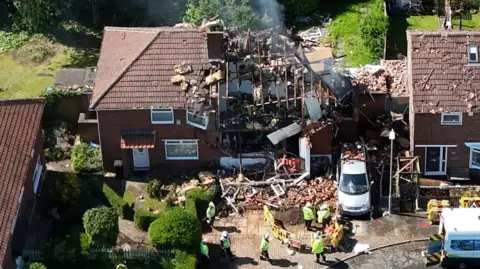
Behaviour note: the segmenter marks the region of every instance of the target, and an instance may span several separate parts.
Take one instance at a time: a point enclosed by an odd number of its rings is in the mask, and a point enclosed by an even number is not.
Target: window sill
[[[470,165],[469,169],[480,170],[480,166],[478,166]]]
[[[166,160],[169,161],[185,160],[199,160],[199,158],[197,157],[169,157],[171,158],[167,157],[166,156]]]
[[[191,126],[199,128],[203,130],[206,130],[207,129],[207,125],[203,126],[198,124],[189,122],[187,120],[187,124]]]
[[[165,125],[168,124],[174,124],[174,121],[168,122],[156,122],[152,121],[151,124]]]
[[[441,125],[444,126],[460,126],[464,124],[461,123],[453,123],[445,122],[441,122]]]

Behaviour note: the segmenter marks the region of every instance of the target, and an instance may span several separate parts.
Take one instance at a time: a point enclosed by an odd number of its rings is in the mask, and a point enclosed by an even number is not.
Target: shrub
[[[83,230],[81,226],[76,225],[72,227],[70,234],[63,238],[57,238],[51,242],[43,249],[43,253],[46,263],[50,264],[51,261],[62,264],[71,263],[75,263],[84,260],[88,252],[90,245],[90,241],[88,236],[81,231]]]
[[[114,208],[102,207],[97,208],[93,208],[86,211],[83,217],[83,222],[85,231],[87,235],[91,238],[93,242],[102,245],[106,245],[115,244],[118,233],[118,212]]]
[[[194,215],[197,216],[197,211],[196,207],[195,200],[191,198],[187,198],[185,202],[185,210],[188,211]]]
[[[73,167],[77,172],[86,173],[97,172],[102,170],[102,164],[101,153],[99,148],[92,147],[85,143],[81,143],[73,148],[71,159]]]
[[[187,253],[187,252],[179,250],[175,250],[175,269],[189,269],[196,268],[197,263],[197,259],[196,255]]]
[[[161,191],[161,184],[159,180],[155,179],[148,181],[147,189],[147,193],[148,197],[153,198],[159,199],[162,198]]]
[[[23,46],[30,38],[29,34],[28,33],[24,31],[17,33],[10,32],[0,31],[0,53],[9,52],[9,51],[17,49]]]
[[[211,191],[198,188],[196,188],[188,191],[186,196],[187,198],[186,205],[187,207],[187,202],[188,200],[192,200],[194,201],[196,214],[199,219],[201,219],[206,216],[204,215],[208,207],[209,202],[213,200],[214,196],[212,192]],[[188,202],[190,203],[189,208],[190,212],[192,212],[191,203],[192,202]]]
[[[29,269],[47,269],[47,267],[41,263],[36,262],[31,264],[30,264],[28,268]]]
[[[50,191],[53,196],[59,201],[63,203],[68,203],[69,201],[73,201],[77,199],[81,192],[81,183],[79,177],[74,173],[68,173],[63,177],[55,177],[52,188]]]
[[[44,61],[50,57],[55,54],[55,48],[51,42],[45,36],[39,35],[35,35],[27,42],[23,46],[19,48],[16,54],[17,57],[22,60],[36,63],[40,63]]]
[[[153,246],[179,249],[191,251],[196,251],[200,243],[202,235],[200,222],[198,220],[193,214],[179,207],[175,207],[165,212],[149,226],[148,233],[149,239]]]
[[[102,187],[102,191],[112,207],[116,209],[118,213],[119,217],[124,218],[127,214],[128,216],[127,212],[129,212],[130,208],[129,204],[125,201],[111,188],[105,183],[104,183]]]
[[[144,231],[148,231],[149,226],[150,228],[151,223],[158,219],[160,215],[159,214],[155,214],[149,211],[141,209],[137,209],[135,212],[134,219],[136,226],[140,229]]]

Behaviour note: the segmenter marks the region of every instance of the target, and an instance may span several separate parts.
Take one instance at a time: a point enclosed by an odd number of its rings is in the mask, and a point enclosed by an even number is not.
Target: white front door
[[[134,169],[139,170],[145,169],[149,169],[149,158],[148,149],[146,148],[134,148],[133,151],[133,157]]]
[[[425,147],[425,175],[446,175],[447,161],[447,157],[448,147],[436,146],[430,147]]]

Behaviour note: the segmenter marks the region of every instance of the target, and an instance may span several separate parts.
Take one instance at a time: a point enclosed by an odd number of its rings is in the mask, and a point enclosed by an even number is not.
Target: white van
[[[359,160],[342,160],[337,167],[337,207],[341,210],[342,214],[359,216],[370,213],[372,210],[370,195],[371,184],[369,181],[366,162]]]
[[[480,208],[444,208],[440,220],[438,235],[431,235],[431,240],[429,244],[428,249],[424,254],[426,261],[426,265],[432,265],[440,262],[443,268],[480,268]]]

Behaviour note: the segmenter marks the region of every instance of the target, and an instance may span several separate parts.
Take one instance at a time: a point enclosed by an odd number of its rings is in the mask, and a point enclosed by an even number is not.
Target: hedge
[[[199,189],[201,188],[196,188],[188,191],[186,196],[187,198],[186,199],[185,208],[189,211],[195,214],[199,220],[204,218],[206,213],[205,213],[208,207],[209,202],[213,201],[214,195],[210,190]],[[192,210],[194,206],[195,210]],[[192,205],[193,202],[195,206]]]
[[[99,148],[92,147],[87,144],[82,142],[74,147],[73,152],[72,150],[71,156],[72,166],[76,172],[83,173],[91,173],[98,172],[102,170],[102,161],[101,152]]]
[[[184,251],[179,250],[175,250],[175,269],[191,269],[196,268],[197,264],[197,258],[195,254],[190,254]]]
[[[144,231],[148,231],[150,224],[160,217],[160,214],[155,214],[149,211],[142,209],[137,209],[135,210],[134,221],[135,223],[138,228]]]
[[[123,218],[126,216],[130,209],[130,207],[127,202],[122,199],[118,194],[105,183],[103,183],[102,190],[102,191],[112,207],[117,209],[120,217]]]

